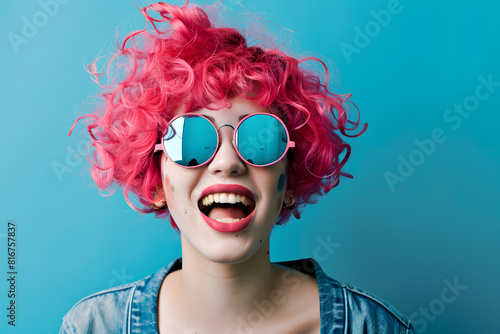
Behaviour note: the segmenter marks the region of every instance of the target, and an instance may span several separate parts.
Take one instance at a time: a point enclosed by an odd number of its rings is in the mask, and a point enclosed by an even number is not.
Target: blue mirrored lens
[[[287,146],[287,131],[279,120],[269,115],[261,114],[256,114],[249,117],[242,122],[237,130],[236,137],[236,145],[241,156],[249,163],[260,166],[267,165],[275,162],[282,157],[286,150]]]
[[[196,115],[185,115],[175,119],[169,126],[167,133],[164,137],[164,146],[169,158],[173,160],[177,164],[188,167],[192,167],[200,165],[206,162],[212,157],[218,146],[216,129],[208,120],[203,117]]]

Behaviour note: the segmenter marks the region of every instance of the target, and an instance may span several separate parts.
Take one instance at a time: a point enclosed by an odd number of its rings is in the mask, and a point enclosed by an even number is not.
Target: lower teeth
[[[242,219],[235,218],[237,219],[229,218],[216,218],[218,219],[214,219],[216,220],[223,223],[231,223],[240,221]]]

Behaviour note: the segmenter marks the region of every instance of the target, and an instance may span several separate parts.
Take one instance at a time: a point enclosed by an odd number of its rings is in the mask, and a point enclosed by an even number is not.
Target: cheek
[[[283,199],[279,198],[278,197],[276,205],[276,209],[277,211],[281,211],[282,204],[282,200]]]

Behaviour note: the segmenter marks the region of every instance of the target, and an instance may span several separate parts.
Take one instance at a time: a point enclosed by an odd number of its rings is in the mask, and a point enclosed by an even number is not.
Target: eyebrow
[[[210,116],[204,114],[200,114],[200,115],[205,117],[209,119],[211,122],[215,124],[214,118]]]

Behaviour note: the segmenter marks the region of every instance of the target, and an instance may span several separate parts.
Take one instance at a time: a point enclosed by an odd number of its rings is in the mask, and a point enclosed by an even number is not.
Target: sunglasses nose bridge
[[[221,132],[220,130],[224,127],[229,127],[233,129],[233,132],[230,134],[228,134],[229,138],[230,138],[231,144],[234,149],[236,149],[233,138],[234,136],[235,127],[233,125],[226,123],[216,127],[217,135],[218,133],[219,141],[217,151],[219,150],[222,144],[222,137]]]
[[[217,129],[218,132],[222,127],[227,126],[231,127],[234,131],[235,130],[234,126],[233,126],[230,124],[226,124],[228,123],[220,125]]]
[[[223,124],[216,128],[219,139],[218,147],[208,166],[209,171],[213,173],[220,173],[230,175],[240,175],[245,172],[246,168],[244,163],[239,156],[234,145],[233,139],[235,127],[230,124]],[[225,126],[232,128],[233,130],[223,130]]]
[[[236,147],[233,139],[234,135],[235,128],[233,125],[226,123],[225,123],[216,128],[218,134],[219,140],[219,148],[221,145],[221,138],[222,138],[220,133],[220,129],[226,126],[232,128],[233,130],[233,135],[230,135],[232,147],[236,150]]]

